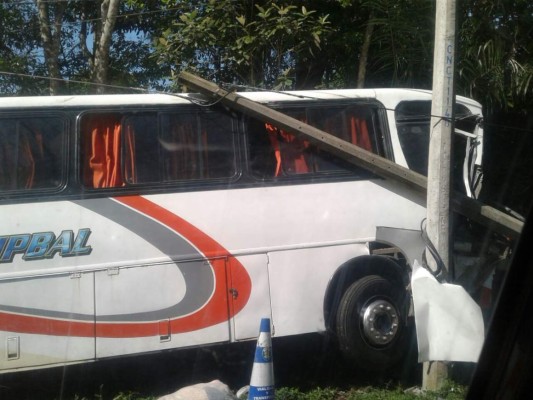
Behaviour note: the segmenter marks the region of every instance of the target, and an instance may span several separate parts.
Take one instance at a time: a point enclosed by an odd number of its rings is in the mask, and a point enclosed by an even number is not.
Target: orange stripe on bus
[[[144,198],[137,196],[116,198],[117,201],[153,218],[173,230],[196,246],[206,258],[223,257],[219,259],[210,260],[215,276],[215,290],[208,302],[200,309],[189,315],[169,320],[171,333],[176,334],[198,330],[224,322],[235,315],[244,308],[250,296],[251,290],[251,280],[243,265],[227,251],[224,247],[200,230],[180,217]],[[159,335],[159,321],[121,322],[102,322],[66,320],[4,312],[0,312],[0,329],[6,331],[59,336],[124,338],[155,336]],[[235,298],[229,297],[229,288],[238,287],[239,295]],[[229,268],[228,274],[225,268]]]
[[[0,312],[0,329],[4,331],[59,336],[94,337],[95,331],[94,322],[90,321],[85,322],[68,320],[60,320],[42,317],[15,314],[4,312]]]

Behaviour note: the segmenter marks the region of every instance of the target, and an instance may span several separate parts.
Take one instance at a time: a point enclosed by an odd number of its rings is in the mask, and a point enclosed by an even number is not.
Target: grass
[[[289,388],[285,387],[276,390],[275,396],[275,400],[438,400],[461,400],[465,399],[467,390],[464,386],[457,385],[450,381],[445,384],[442,389],[436,392],[423,391],[418,388],[410,388],[406,389],[401,387],[391,388],[376,388],[372,387],[356,388],[345,390],[334,388],[316,388],[309,391],[303,392],[296,388]],[[137,393],[132,392],[130,393],[121,393],[109,400],[156,400],[156,397],[150,397],[143,396]],[[106,400],[100,395],[95,395],[92,399],[76,396],[73,400]]]
[[[433,400],[437,399],[454,400],[461,400],[465,398],[466,394],[466,388],[448,382],[442,389],[437,392],[426,392],[416,388],[405,389],[398,387],[393,389],[368,387],[364,388],[353,388],[346,391],[330,388],[318,388],[304,393],[292,388],[282,388],[277,390],[275,400]]]

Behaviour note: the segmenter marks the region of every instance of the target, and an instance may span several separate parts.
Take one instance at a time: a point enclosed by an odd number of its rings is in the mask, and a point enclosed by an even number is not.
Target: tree
[[[95,25],[94,36],[95,37],[94,46],[93,77],[94,83],[98,84],[97,89],[97,93],[104,93],[104,87],[100,85],[107,83],[109,60],[109,52],[111,43],[111,39],[118,12],[119,0],[103,0],[99,8],[98,16],[99,16]]]
[[[68,3],[60,0],[36,0],[38,11],[41,36],[45,60],[50,78],[50,95],[58,94],[61,79],[60,56],[62,41],[62,34],[64,18]],[[97,84],[97,93],[103,93],[105,87],[101,85],[107,83],[107,79],[109,63],[109,52],[113,30],[118,12],[120,0],[100,0],[95,4],[100,6],[97,9],[97,17],[94,21],[93,35],[94,39],[93,43],[94,53],[90,54],[85,42],[79,41],[83,49],[83,54],[90,57],[89,63],[92,68],[93,82]],[[86,33],[86,21],[82,21],[82,27],[79,32],[82,38]],[[88,3],[84,2],[83,6],[87,7]]]
[[[374,27],[370,40],[369,63],[372,72],[368,79],[372,86],[429,88],[431,86],[433,53],[434,11],[434,3],[423,0],[367,0],[362,3],[362,7],[368,9],[371,16],[368,24]]]
[[[61,32],[65,10],[68,3],[61,1],[51,2],[47,0],[36,0],[37,5],[41,38],[44,51],[44,56],[50,78],[50,94],[54,95],[58,94],[61,77],[60,70],[60,64],[59,57],[61,45]]]
[[[0,77],[0,89],[3,93],[36,94],[86,93],[95,91],[93,83],[104,84],[112,82],[117,86],[138,87],[161,87],[164,83],[162,71],[153,55],[153,49],[148,32],[156,32],[164,26],[165,19],[160,17],[160,1],[152,0],[143,1],[137,0],[82,0],[74,2],[59,0],[36,0],[32,2],[3,2],[0,8],[0,65],[5,72]],[[101,85],[99,91],[128,91],[132,90],[112,88]],[[16,72],[27,77],[15,76]],[[47,79],[36,78],[47,75]]]
[[[21,5],[9,2],[11,3],[2,3],[0,10],[0,71],[4,72],[0,77],[0,93],[6,95],[19,94],[27,94],[30,90],[36,93],[42,92],[43,87],[42,82],[37,81],[33,81],[31,85],[24,85],[28,80],[15,74],[21,74],[28,75],[37,74],[41,71],[40,62],[36,59],[35,54],[40,42],[39,35],[38,22],[33,9],[26,4]]]
[[[312,58],[315,51],[320,49],[322,36],[329,30],[328,17],[309,10],[305,6],[287,5],[279,5],[274,2],[260,1],[252,5],[246,1],[226,1],[208,0],[192,3],[177,1],[167,3],[180,7],[177,21],[169,28],[159,40],[157,49],[161,62],[178,69],[191,69],[220,82],[235,82],[254,86],[282,88],[293,87],[298,84],[294,79],[298,59]]]
[[[471,0],[463,5],[461,12],[462,21],[460,33],[462,48],[459,65],[460,80],[461,86],[465,94],[484,100],[484,104],[491,109],[532,107],[533,103],[533,43],[531,39],[533,32],[533,3],[526,0],[516,0],[512,2],[497,1],[493,2]]]
[[[533,43],[531,39],[533,32],[533,4],[528,0],[501,1],[490,2],[475,0],[470,0],[462,5],[459,11],[460,19],[458,69],[459,73],[458,92],[477,99],[483,103],[485,110],[484,168],[485,172],[484,196],[487,201],[502,204],[524,214],[528,213],[533,195],[533,97]]]

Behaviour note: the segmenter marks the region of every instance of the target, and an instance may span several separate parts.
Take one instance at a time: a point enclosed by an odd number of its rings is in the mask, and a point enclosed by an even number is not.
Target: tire
[[[408,355],[409,334],[406,324],[406,316],[408,309],[408,297],[405,289],[385,278],[377,275],[370,275],[359,279],[346,289],[341,299],[336,318],[336,330],[341,352],[350,359],[357,362],[357,367],[370,371],[385,370],[395,366],[401,360]]]

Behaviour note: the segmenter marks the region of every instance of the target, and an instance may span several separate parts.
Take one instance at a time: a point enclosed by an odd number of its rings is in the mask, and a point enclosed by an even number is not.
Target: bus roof
[[[108,95],[88,95],[54,96],[0,97],[0,109],[57,108],[74,108],[99,106],[158,105],[189,104],[204,97],[196,94],[112,94]],[[393,108],[402,100],[431,100],[431,92],[426,90],[412,89],[396,89],[343,89],[276,92],[272,91],[250,92],[239,92],[238,94],[249,99],[263,103],[274,102],[331,100],[354,99],[375,99],[383,103],[386,108]],[[459,101],[474,108],[481,108],[480,104],[473,100],[458,96]]]

